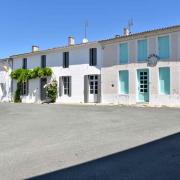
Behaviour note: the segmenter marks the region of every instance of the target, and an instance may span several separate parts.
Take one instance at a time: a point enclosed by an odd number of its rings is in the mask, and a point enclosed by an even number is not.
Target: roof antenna
[[[83,43],[88,43],[87,34],[87,29],[89,24],[87,19],[85,22],[85,35],[84,33],[85,36],[83,40]]]
[[[128,22],[128,26],[129,34],[132,34],[132,28],[134,24],[133,22],[133,18],[131,18]]]

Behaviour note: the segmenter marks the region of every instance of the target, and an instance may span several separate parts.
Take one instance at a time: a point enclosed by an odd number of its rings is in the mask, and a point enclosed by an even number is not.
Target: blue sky
[[[31,51],[31,45],[39,45],[41,49],[45,49],[65,45],[67,44],[67,37],[71,35],[75,36],[77,43],[81,42],[84,36],[84,24],[87,19],[89,23],[88,30],[88,39],[91,41],[104,39],[112,37],[117,34],[123,34],[123,27],[127,26],[128,20],[133,17],[134,24],[132,32],[138,32],[156,28],[180,24],[180,15],[179,10],[180,4],[179,0],[133,0],[126,1],[124,0],[106,0],[102,1],[94,0],[0,0],[0,58],[6,57],[10,55]]]

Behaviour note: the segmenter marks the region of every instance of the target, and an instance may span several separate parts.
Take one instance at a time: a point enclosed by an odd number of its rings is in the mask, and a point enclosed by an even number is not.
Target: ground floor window
[[[23,96],[28,95],[28,91],[29,89],[28,85],[28,81],[24,81],[26,82],[21,83],[21,95]]]
[[[89,85],[90,89],[89,87],[90,91],[90,94],[98,94],[98,76],[96,75],[90,75],[89,77],[89,81],[90,87]]]
[[[170,68],[168,67],[161,67],[163,68],[159,68],[159,90],[160,94],[162,94],[169,95],[170,93]]]
[[[129,74],[128,70],[123,70],[119,72],[119,76],[120,84],[119,82],[120,88],[120,94],[128,94],[129,92]]]
[[[59,92],[60,96],[65,95],[71,96],[71,76],[62,76],[64,77],[60,77],[59,84]]]

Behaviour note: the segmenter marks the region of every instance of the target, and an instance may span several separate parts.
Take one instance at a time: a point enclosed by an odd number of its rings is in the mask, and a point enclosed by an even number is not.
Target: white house
[[[11,80],[10,75],[12,68],[11,70],[12,66],[12,63],[11,59],[7,58],[5,59],[0,59],[0,102],[7,102],[11,101]]]
[[[34,46],[33,45],[32,52],[24,54],[14,55],[10,57],[13,59],[13,70],[21,68],[33,69],[37,67],[50,67],[53,71],[52,79],[56,79],[58,82],[58,93],[57,102],[66,103],[82,103],[86,102],[93,103],[97,103],[101,101],[101,94],[100,71],[102,58],[101,57],[101,45],[97,42],[85,43],[79,44],[75,44],[74,37],[69,37],[68,42],[68,46],[40,51],[38,47]],[[23,102],[28,103],[32,103],[36,102],[39,103],[46,98],[46,91],[44,87],[45,84],[51,80],[47,78],[38,78],[33,80],[29,80],[29,82],[24,84],[21,96]],[[15,93],[16,87],[16,80],[13,80],[13,94]]]

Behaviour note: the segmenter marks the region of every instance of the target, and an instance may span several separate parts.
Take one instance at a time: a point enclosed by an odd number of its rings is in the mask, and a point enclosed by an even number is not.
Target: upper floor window
[[[89,51],[89,65],[92,66],[96,66],[97,64],[97,48],[90,48]]]
[[[128,70],[123,70],[119,72],[119,78],[120,82],[119,80],[120,84],[120,94],[128,94],[129,92],[129,74]]]
[[[41,58],[41,67],[44,68],[46,67],[46,55],[42,55]]]
[[[128,58],[129,60],[128,53],[128,43],[121,43],[120,46],[120,64],[124,64],[128,63]]]
[[[169,59],[170,55],[170,47],[169,40],[169,36],[161,36],[163,37],[158,37],[158,45],[159,55],[160,59]]]
[[[145,40],[138,40],[138,60],[139,62],[147,60],[148,56],[147,40],[148,39],[143,39]]]
[[[23,58],[22,63],[22,67],[23,69],[27,69],[27,58]]]
[[[69,68],[69,52],[63,52],[63,68]]]

